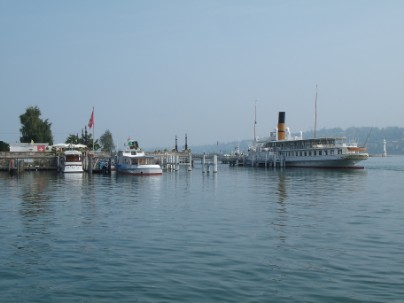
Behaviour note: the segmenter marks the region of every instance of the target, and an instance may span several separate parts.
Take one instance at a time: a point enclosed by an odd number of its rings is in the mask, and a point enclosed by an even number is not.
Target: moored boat
[[[67,150],[65,151],[63,156],[60,161],[60,170],[65,173],[83,173],[83,157],[82,152],[72,149],[71,150]]]
[[[132,175],[162,175],[162,169],[159,164],[156,163],[156,159],[152,156],[146,154],[139,146],[138,142],[134,140],[128,140],[127,145],[125,150],[118,152],[116,163],[116,169],[117,173],[127,174]]]
[[[279,116],[277,129],[271,133],[269,138],[255,142],[254,146],[250,148],[247,158],[247,163],[254,166],[275,165],[290,167],[305,167],[328,168],[364,168],[356,164],[369,158],[369,154],[366,151],[365,147],[358,146],[356,142],[349,142],[344,138],[328,137],[304,139],[302,134],[296,137],[292,137],[290,131],[285,126],[285,113],[280,111]]]

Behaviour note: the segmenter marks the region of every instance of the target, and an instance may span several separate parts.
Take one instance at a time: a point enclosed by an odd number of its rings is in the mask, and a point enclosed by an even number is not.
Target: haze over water
[[[203,174],[198,164],[193,171],[166,172],[158,177],[67,175],[43,172],[27,172],[19,177],[0,172],[0,302],[329,302],[402,302],[404,295],[404,244],[402,232],[404,209],[402,200],[404,173],[404,156],[372,158],[364,162],[365,170],[270,169],[220,166],[217,174]]]

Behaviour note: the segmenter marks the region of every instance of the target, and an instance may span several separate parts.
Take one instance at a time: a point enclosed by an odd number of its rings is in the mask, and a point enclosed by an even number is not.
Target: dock
[[[191,150],[183,151],[157,152],[149,152],[148,154],[154,156],[158,164],[166,171],[178,171],[181,167],[185,167],[189,172],[193,169],[196,161],[201,163],[203,173],[209,173],[213,167],[212,172],[217,173],[218,162],[235,166],[241,166],[245,165],[245,157],[241,155],[235,156],[229,156],[225,155],[204,153],[196,154],[192,154]],[[62,154],[48,151],[50,152],[0,152],[0,171],[7,171],[10,173],[22,173],[25,171],[53,171],[58,172],[60,169],[60,162]],[[86,173],[93,174],[110,174],[115,170],[116,156],[112,156],[104,153],[95,153],[91,151],[85,151],[83,159],[83,168]]]
[[[0,152],[0,171],[7,171],[10,173],[21,173],[25,171],[59,171],[61,154],[57,154],[54,152]],[[102,173],[107,174],[111,173],[112,167],[112,157],[106,154],[102,154],[89,152],[84,154],[83,166],[84,170],[89,173]]]
[[[57,162],[57,158],[54,153],[40,152],[42,153],[34,152],[0,152],[0,171],[8,171],[11,173],[15,172],[32,171],[57,170],[58,165]]]

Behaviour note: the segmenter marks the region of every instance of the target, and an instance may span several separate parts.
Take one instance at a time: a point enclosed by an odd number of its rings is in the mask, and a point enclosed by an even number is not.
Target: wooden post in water
[[[203,154],[202,161],[202,173],[205,173],[206,157],[206,156],[207,155]]]
[[[12,174],[14,172],[15,168],[15,163],[14,161],[16,160],[12,159],[9,161],[9,170],[8,168],[9,174]]]
[[[217,173],[218,169],[218,158],[216,154],[213,156],[213,162],[214,166],[213,169],[213,173]]]
[[[17,159],[17,165],[18,165],[17,167],[18,173],[24,172],[24,159]]]
[[[179,171],[179,157],[178,153],[175,157],[175,170],[178,171]]]
[[[189,160],[188,167],[188,171],[192,171],[192,155],[193,154],[189,153],[189,157],[188,162]]]
[[[87,169],[89,174],[92,175],[93,169],[93,160],[91,156],[92,155],[88,155],[88,165]]]

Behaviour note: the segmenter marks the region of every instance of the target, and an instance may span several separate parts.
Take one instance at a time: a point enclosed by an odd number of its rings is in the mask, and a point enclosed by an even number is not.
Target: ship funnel
[[[279,112],[278,121],[278,140],[285,140],[285,112]]]

